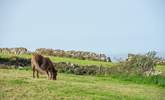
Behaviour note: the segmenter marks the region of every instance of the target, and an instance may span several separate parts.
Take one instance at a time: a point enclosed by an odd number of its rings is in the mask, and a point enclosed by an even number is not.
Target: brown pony
[[[35,70],[37,73],[37,78],[39,78],[39,72],[42,73],[47,73],[48,77],[48,79],[52,80],[56,80],[57,72],[57,71],[54,66],[50,59],[48,57],[44,57],[41,55],[35,53],[34,55],[33,53],[31,60],[31,64],[33,72],[33,78],[35,78]],[[49,75],[50,73],[50,77]]]

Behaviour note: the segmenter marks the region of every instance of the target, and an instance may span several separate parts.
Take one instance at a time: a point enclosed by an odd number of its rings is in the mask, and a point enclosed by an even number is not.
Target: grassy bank
[[[159,72],[163,72],[161,73],[165,75],[165,65],[157,65],[156,68],[156,70],[161,71]]]
[[[50,57],[50,59],[54,62],[69,62],[74,64],[85,65],[94,65],[108,67],[110,67],[114,64],[110,62],[97,61],[87,60],[83,60],[71,58],[59,57]],[[31,54],[24,54],[20,55],[8,54],[1,54],[0,52],[0,58],[10,58],[16,56],[17,57],[29,59],[31,58]]]
[[[34,100],[39,100],[37,99],[44,100],[64,99],[71,100],[84,100],[99,99],[110,100],[108,99],[114,100],[118,99],[123,100],[164,100],[165,98],[165,89],[154,85],[145,85],[134,83],[125,82],[120,80],[109,77],[84,76],[75,75],[69,74],[58,74],[58,80],[54,81],[48,81],[46,75],[42,75],[39,79],[33,79],[32,76],[32,71],[30,70],[6,69],[0,69],[0,99],[3,100]]]

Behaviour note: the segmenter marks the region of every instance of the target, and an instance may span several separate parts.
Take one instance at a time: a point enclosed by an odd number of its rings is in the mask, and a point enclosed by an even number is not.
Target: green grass
[[[81,65],[95,65],[109,67],[113,65],[113,64],[109,62],[96,61],[88,60],[82,60],[70,58],[54,57],[50,57],[53,62],[68,62]]]
[[[108,62],[97,61],[87,60],[83,60],[71,58],[59,57],[50,57],[50,59],[54,62],[69,62],[74,64],[85,65],[94,65],[107,67],[111,67],[113,64],[114,63]],[[0,53],[0,58],[9,58],[13,56],[15,56],[23,58],[31,58],[31,54],[23,54],[19,55],[9,54],[4,54]]]
[[[54,81],[47,80],[47,76],[45,75],[40,75],[40,79],[33,79],[32,76],[32,71],[30,70],[6,69],[0,69],[0,100],[52,100],[56,100],[60,99],[65,100],[101,100],[153,100],[165,100],[165,88],[158,87],[154,85],[150,85],[142,84],[132,83],[121,81],[120,80],[109,77],[87,76],[82,76],[70,74],[63,74],[59,73],[58,76],[58,80]]]
[[[111,75],[111,77],[112,77],[119,80],[128,82],[132,83],[145,84],[150,85],[154,85],[162,87],[165,87],[165,77],[162,75],[149,76],[135,75],[123,75],[119,74],[121,75]]]

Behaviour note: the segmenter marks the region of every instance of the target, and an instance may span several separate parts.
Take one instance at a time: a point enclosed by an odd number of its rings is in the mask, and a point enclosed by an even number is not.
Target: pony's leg
[[[53,74],[54,73],[50,72],[51,76],[50,75],[50,80],[53,80]]]
[[[37,78],[39,78],[39,72],[37,70]]]
[[[33,72],[33,78],[35,78],[35,68],[34,64],[31,64]]]
[[[51,72],[51,78],[49,79],[53,80],[53,76]]]
[[[53,80],[53,72],[49,72],[51,73],[51,80]]]
[[[48,80],[49,78],[50,80],[49,73],[47,70],[46,72],[48,76]]]
[[[36,66],[32,65],[33,74],[33,78],[35,78],[35,67]]]

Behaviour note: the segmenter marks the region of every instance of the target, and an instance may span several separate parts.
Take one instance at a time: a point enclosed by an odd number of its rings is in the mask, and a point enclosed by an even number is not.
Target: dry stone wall
[[[25,48],[19,47],[21,48],[0,48],[0,53],[9,54],[23,54],[28,53],[28,50]]]
[[[91,60],[100,61],[104,61],[111,62],[111,61],[110,57],[108,57],[104,54],[98,54],[93,52],[81,51],[69,50],[71,51],[66,51],[58,49],[54,50],[54,49],[38,48],[40,49],[36,49],[35,52],[43,55],[53,56],[62,57],[75,58],[83,60]],[[21,48],[0,48],[0,53],[9,54],[23,54],[30,53],[30,51],[29,51],[25,48],[19,47]]]
[[[79,51],[72,50],[70,51],[58,50],[60,49],[55,50],[53,49],[39,48],[40,49],[36,49],[35,53],[36,52],[40,54],[54,56],[63,57],[76,58],[84,60],[89,60],[104,61],[111,62],[111,61],[110,57],[108,57],[104,54],[97,54],[93,52]]]

